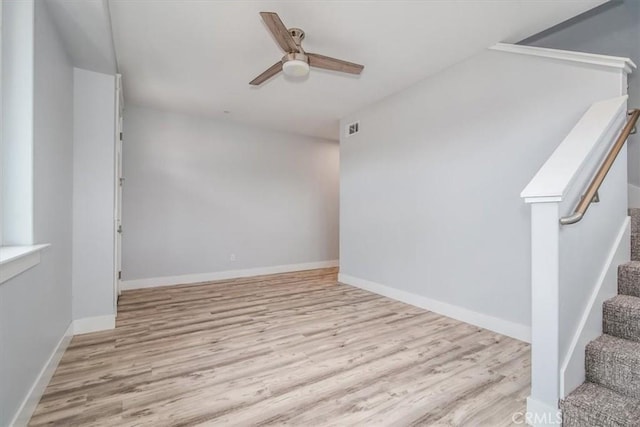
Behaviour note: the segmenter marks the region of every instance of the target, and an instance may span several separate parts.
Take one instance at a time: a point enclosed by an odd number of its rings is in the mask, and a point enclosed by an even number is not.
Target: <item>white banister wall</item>
[[[532,380],[531,394],[528,400],[528,412],[535,414],[536,425],[554,421],[558,411],[558,401],[584,381],[584,344],[601,333],[601,323],[596,313],[602,310],[596,302],[615,294],[616,276],[609,273],[629,255],[627,207],[627,169],[626,146],[620,153],[599,191],[600,202],[592,204],[581,221],[572,225],[560,226],[560,218],[571,214],[618,135],[626,117],[627,95],[593,104],[538,172],[521,194],[526,203],[531,204],[532,262],[531,282],[532,290]]]

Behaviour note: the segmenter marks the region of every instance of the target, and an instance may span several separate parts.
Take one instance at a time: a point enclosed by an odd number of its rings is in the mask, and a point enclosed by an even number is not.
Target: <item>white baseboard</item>
[[[107,330],[114,329],[115,327],[115,315],[105,315],[103,316],[99,316],[77,319],[73,321],[73,334],[76,335]]]
[[[640,208],[640,187],[636,186],[632,184],[628,184],[628,207],[631,208]]]
[[[100,331],[115,328],[115,315],[109,315],[78,319],[72,321],[63,335],[39,374],[26,396],[9,426],[14,427],[21,427],[27,425],[39,401],[54,373],[65,351],[74,335]]]
[[[18,410],[9,426],[16,427],[21,427],[27,425],[39,401],[56,369],[63,354],[70,342],[73,336],[73,321],[67,329],[50,356],[37,377]]]
[[[338,277],[338,281],[345,284],[350,285],[381,295],[415,306],[483,328],[526,342],[530,342],[531,338],[531,330],[528,326],[483,314],[457,306],[428,298],[423,296],[408,292],[370,281],[340,273]]]
[[[340,264],[338,260],[325,261],[255,268],[239,270],[230,270],[218,272],[161,277],[121,281],[120,290],[128,290],[146,288],[184,284],[190,284],[213,281],[255,276],[299,271],[324,268],[336,267]]]
[[[630,217],[625,217],[610,251],[604,266],[594,286],[579,323],[573,336],[567,353],[564,357],[560,370],[560,396],[564,397],[585,381],[585,348],[588,343],[602,334],[602,303],[617,294],[617,277],[618,265],[627,262],[630,257]]]
[[[553,426],[551,425],[560,426],[562,423],[562,417],[561,412],[557,407],[551,406],[541,401],[535,399],[530,396],[527,399],[527,412],[522,417],[521,414],[514,415],[514,422],[518,424],[523,424],[525,421],[527,425],[535,426]]]

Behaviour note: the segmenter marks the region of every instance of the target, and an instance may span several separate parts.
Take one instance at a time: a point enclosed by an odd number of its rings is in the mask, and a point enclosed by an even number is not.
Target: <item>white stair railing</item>
[[[593,104],[545,163],[520,195],[531,207],[531,244],[532,328],[531,339],[532,353],[531,392],[526,408],[535,421],[531,424],[550,424],[559,418],[558,401],[584,380],[584,367],[567,369],[567,360],[579,365],[580,359],[571,357],[584,349],[574,348],[579,334],[594,335],[595,331],[585,331],[584,325],[590,311],[599,309],[590,305],[594,295],[603,287],[604,272],[611,268],[612,255],[623,246],[621,230],[628,226],[627,211],[627,167],[626,146],[622,147],[617,157],[612,161],[606,178],[598,190],[599,202],[590,206],[588,213],[576,224],[560,225],[561,218],[572,215],[586,189],[600,169],[620,134],[626,118],[627,96],[622,96]]]

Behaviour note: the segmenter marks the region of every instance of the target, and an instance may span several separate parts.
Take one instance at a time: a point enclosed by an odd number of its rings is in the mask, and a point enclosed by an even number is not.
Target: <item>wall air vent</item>
[[[346,136],[348,137],[358,133],[359,131],[359,122],[355,122],[348,125],[347,124],[346,131]]]

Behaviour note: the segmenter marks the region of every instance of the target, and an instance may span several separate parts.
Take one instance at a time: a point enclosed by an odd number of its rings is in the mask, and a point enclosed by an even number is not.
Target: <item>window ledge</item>
[[[44,249],[50,246],[50,244],[39,244],[41,245],[21,246],[6,246],[0,247],[0,283],[3,283],[29,269],[36,265],[40,262],[40,252]]]

